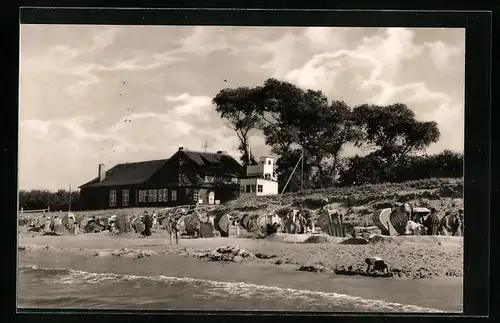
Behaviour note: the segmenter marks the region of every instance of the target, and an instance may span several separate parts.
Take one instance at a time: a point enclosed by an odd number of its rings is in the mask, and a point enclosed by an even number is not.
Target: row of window
[[[148,202],[167,202],[168,200],[168,191],[167,187],[162,189],[157,189],[139,190],[138,193],[138,201],[139,203]],[[177,190],[172,188],[171,193],[171,198],[170,196],[171,201],[176,201],[177,199]]]
[[[166,188],[162,188],[164,189],[157,189],[139,190],[138,202],[140,203],[149,202],[167,202],[169,199],[168,189]],[[170,200],[173,201],[177,201],[177,189],[171,189],[170,194]]]
[[[109,205],[112,206],[116,206],[117,200],[117,195],[116,190],[110,190],[109,195]],[[128,189],[124,189],[123,191],[122,189],[122,205],[124,206],[128,206],[129,204],[129,195],[130,197],[129,191]]]
[[[243,193],[255,193],[257,188],[257,192],[262,193],[263,191],[263,185],[241,185],[240,188],[240,192]]]
[[[167,188],[157,189],[138,190],[138,203],[153,202],[168,202],[169,197]],[[122,189],[122,206],[129,206],[130,193],[129,189]],[[116,190],[109,190],[109,205],[112,207],[116,206],[117,202],[117,194]],[[171,193],[170,198],[171,201],[177,201],[177,189],[171,189],[170,192]],[[193,200],[198,201],[200,196],[198,190],[193,190]],[[189,195],[189,190],[190,189],[186,188],[186,195]]]

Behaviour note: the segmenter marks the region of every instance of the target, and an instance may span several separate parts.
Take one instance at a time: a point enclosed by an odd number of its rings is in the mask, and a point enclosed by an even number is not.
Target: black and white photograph
[[[18,224],[17,305],[19,309],[70,309],[329,312],[463,313],[464,299],[464,182],[465,28],[224,26],[48,24],[21,24],[19,37]]]

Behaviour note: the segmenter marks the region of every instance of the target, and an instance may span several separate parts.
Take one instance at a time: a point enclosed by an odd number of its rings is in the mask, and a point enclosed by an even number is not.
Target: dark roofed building
[[[80,199],[82,208],[87,210],[96,209],[134,207],[160,207],[165,206],[188,205],[198,203],[208,204],[223,203],[237,196],[239,189],[239,180],[245,173],[244,168],[233,158],[222,151],[215,153],[206,153],[190,151],[180,147],[176,153],[168,159],[119,164],[107,171],[104,170],[104,165],[100,163],[98,176],[89,182],[80,186]]]

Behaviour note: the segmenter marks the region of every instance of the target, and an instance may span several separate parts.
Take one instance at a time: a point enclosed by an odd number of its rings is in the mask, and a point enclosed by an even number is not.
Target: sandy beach
[[[236,282],[317,292],[334,292],[367,299],[401,303],[459,313],[462,309],[462,277],[463,241],[461,237],[427,237],[423,236],[393,237],[365,245],[349,245],[335,241],[313,244],[283,242],[287,239],[280,235],[263,239],[228,238],[181,239],[178,245],[170,245],[168,234],[161,232],[147,238],[139,238],[135,235],[115,236],[103,233],[72,236],[45,236],[21,232],[18,241],[20,266],[38,268],[63,268],[94,273],[110,273],[124,275],[186,277],[221,282]],[[394,278],[345,277],[333,274],[330,270],[338,266],[362,267],[364,258],[370,255],[382,256],[393,269],[401,270],[402,276]],[[252,256],[236,261],[212,261],[200,259],[200,255],[213,252],[218,248],[228,246],[240,248]],[[305,272],[297,270],[302,266],[309,266],[326,269],[322,272]]]

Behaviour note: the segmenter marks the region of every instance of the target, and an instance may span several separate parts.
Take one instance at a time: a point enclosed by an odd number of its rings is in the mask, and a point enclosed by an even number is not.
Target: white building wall
[[[278,195],[278,184],[277,177],[274,171],[274,159],[269,157],[260,157],[258,165],[247,166],[247,174],[248,178],[244,178],[240,179],[240,196],[255,196]],[[250,186],[250,191],[247,191],[247,186]],[[261,184],[262,190],[258,191]]]
[[[273,159],[271,158],[266,157],[262,157],[260,161],[262,163],[263,161],[263,174],[270,174],[272,175],[274,170]]]
[[[267,180],[260,178],[248,178],[244,179],[241,179],[240,186],[240,196],[257,196],[274,195],[278,195],[278,182]],[[251,185],[251,192],[247,192],[247,185]],[[262,185],[262,192],[259,192],[258,187],[260,185]]]
[[[265,178],[267,174],[271,180],[277,181],[277,178],[274,173],[274,162],[273,158],[267,157],[261,157],[258,164],[256,165],[251,165],[247,166],[247,176],[260,176],[263,178]]]
[[[257,179],[257,185],[263,185],[263,192],[257,192],[257,196],[273,195],[277,195],[278,193],[278,183],[279,182],[262,179]]]

